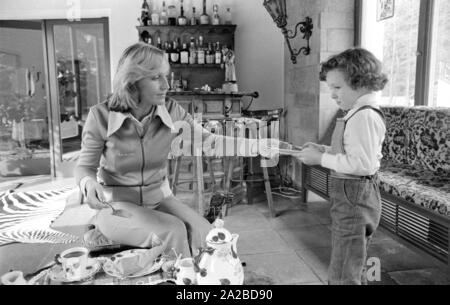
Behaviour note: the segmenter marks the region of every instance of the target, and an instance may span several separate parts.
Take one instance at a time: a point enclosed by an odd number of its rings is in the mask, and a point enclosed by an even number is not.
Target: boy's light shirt
[[[382,156],[381,149],[385,136],[386,128],[380,115],[376,112],[370,109],[366,109],[357,113],[347,122],[344,133],[344,146],[345,154],[341,154],[333,155],[329,153],[329,147],[325,147],[326,153],[322,154],[321,163],[322,166],[336,171],[340,173],[363,176],[375,174],[379,169]],[[351,116],[360,108],[364,106],[371,106],[375,108],[379,108],[378,101],[378,95],[375,93],[361,96],[357,101],[354,106],[344,118],[347,119]]]

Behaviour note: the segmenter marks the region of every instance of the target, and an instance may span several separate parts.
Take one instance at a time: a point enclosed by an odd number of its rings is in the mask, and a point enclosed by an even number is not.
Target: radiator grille
[[[382,203],[383,205],[380,225],[389,231],[403,238],[415,246],[441,261],[447,264],[449,241],[448,229],[444,226],[431,220],[428,218],[411,211],[384,198],[382,198]]]
[[[322,168],[309,167],[305,167],[307,168],[306,173],[306,178],[305,182],[307,183],[307,186],[324,196],[328,198],[329,198],[329,194],[330,180],[329,171]]]

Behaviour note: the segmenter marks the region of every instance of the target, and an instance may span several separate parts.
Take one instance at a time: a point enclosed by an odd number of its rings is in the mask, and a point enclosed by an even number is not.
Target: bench
[[[450,108],[410,107],[382,107],[385,114],[387,127],[386,138],[382,148],[383,158],[379,172],[380,180],[380,189],[382,200],[382,213],[380,226],[396,238],[421,252],[429,255],[437,261],[444,263],[450,271],[450,119]],[[303,202],[307,202],[307,191],[312,191],[325,199],[329,200],[330,183],[330,171],[320,166],[312,166],[302,165],[302,176]]]

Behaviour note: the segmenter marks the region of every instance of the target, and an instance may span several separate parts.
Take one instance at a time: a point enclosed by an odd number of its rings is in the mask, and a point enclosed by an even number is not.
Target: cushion
[[[379,172],[380,180],[380,188],[387,193],[400,197],[411,203],[419,205],[441,215],[450,217],[450,175],[446,173],[430,171],[428,168],[419,168],[408,165],[400,164],[393,162],[383,162]]]
[[[383,158],[386,161],[394,161],[400,164],[405,164],[422,168],[432,171],[445,172],[450,173],[450,137],[450,108],[424,107],[419,107],[381,107],[386,117],[386,124],[387,128],[386,137],[382,148]]]
[[[406,114],[403,107],[387,107],[381,108],[386,118],[386,129],[387,129],[384,143],[382,149],[382,153],[385,160],[390,160],[395,161],[399,163],[406,164],[407,162],[406,155],[407,157],[406,143],[407,145],[407,123]]]
[[[416,107],[414,108],[407,108],[405,114],[409,125],[408,129],[409,137],[409,142],[406,148],[407,159],[407,163],[411,165],[421,167],[433,171],[445,171],[450,173],[450,108],[440,108]]]

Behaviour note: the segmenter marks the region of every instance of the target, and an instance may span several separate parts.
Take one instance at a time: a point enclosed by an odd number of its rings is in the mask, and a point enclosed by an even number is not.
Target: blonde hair
[[[110,111],[127,112],[137,107],[138,102],[133,97],[133,95],[137,90],[135,85],[137,81],[149,76],[154,75],[156,70],[160,68],[165,62],[164,52],[161,50],[151,45],[142,42],[138,42],[128,47],[123,53],[119,61],[116,73],[113,82],[113,92],[109,100],[108,104]]]

